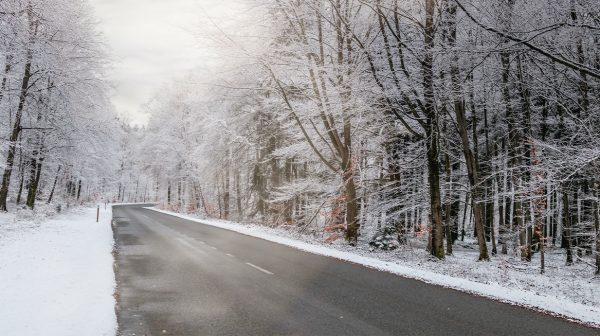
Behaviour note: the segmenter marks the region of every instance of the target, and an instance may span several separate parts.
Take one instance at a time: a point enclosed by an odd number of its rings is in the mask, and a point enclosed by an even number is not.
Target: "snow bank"
[[[529,290],[508,287],[502,284],[482,279],[483,282],[475,281],[460,277],[446,275],[441,273],[445,271],[444,262],[436,262],[440,272],[435,272],[413,264],[408,266],[399,264],[397,260],[383,260],[354,253],[361,250],[351,252],[342,250],[342,246],[325,246],[288,237],[281,236],[285,231],[280,232],[262,226],[241,224],[220,220],[202,219],[153,208],[148,209],[193,221],[237,232],[295,248],[308,252],[360,264],[368,267],[433,284],[455,289],[504,302],[526,307],[596,327],[600,327],[600,306],[580,303],[567,300],[541,292],[539,287],[534,286]],[[490,263],[477,263],[471,259],[469,263],[471,269],[476,269],[481,266],[487,273],[491,272],[502,273],[498,268]],[[523,276],[520,280],[532,282],[530,278]],[[597,288],[597,284],[590,282],[588,287]],[[454,263],[450,267],[456,267],[460,263]],[[464,273],[466,278],[469,270],[465,269]],[[578,288],[573,291],[585,290],[585,288]]]
[[[37,336],[41,335],[54,336],[94,336],[115,335],[117,326],[114,308],[115,304],[114,294],[115,284],[112,253],[113,241],[111,226],[112,213],[110,208],[101,210],[100,222],[96,223],[96,208],[75,210],[71,213],[58,216],[54,219],[39,221],[31,220],[19,220],[14,215],[0,214],[0,335]]]

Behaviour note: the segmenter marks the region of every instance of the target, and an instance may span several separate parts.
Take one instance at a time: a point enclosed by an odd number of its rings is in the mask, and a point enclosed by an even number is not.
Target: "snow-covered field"
[[[192,216],[179,214],[154,208],[147,208],[153,210],[275,242],[313,253],[332,257],[360,264],[396,274],[510,303],[524,306],[573,320],[600,327],[600,277],[593,277],[593,270],[588,264],[581,262],[569,267],[564,266],[565,256],[558,250],[549,250],[546,257],[547,272],[543,275],[539,274],[539,260],[535,259],[530,263],[521,262],[518,258],[507,255],[499,255],[494,257],[491,262],[476,262],[478,254],[469,244],[457,245],[453,255],[442,261],[432,259],[422,246],[407,246],[391,252],[370,252],[367,244],[361,244],[357,247],[351,247],[341,242],[333,245],[322,243],[311,238],[283,229],[211,219],[201,219]]]
[[[113,260],[112,254],[113,240],[110,222],[112,218],[110,207],[101,210],[100,222],[96,224],[96,208],[89,208],[70,210],[65,214],[56,215],[49,219],[30,213],[22,212],[17,215],[11,214],[0,214],[0,335],[33,336],[94,336],[115,335],[117,326],[115,312]]]

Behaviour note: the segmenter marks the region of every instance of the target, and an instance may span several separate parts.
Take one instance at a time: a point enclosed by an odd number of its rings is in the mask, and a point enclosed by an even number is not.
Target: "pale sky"
[[[203,25],[211,25],[206,17],[214,18],[216,23],[236,12],[236,0],[91,0],[97,18],[100,22],[100,27],[108,43],[114,61],[110,76],[116,90],[113,98],[113,102],[118,112],[131,123],[141,125],[146,123],[148,116],[144,114],[142,106],[168,81],[184,76],[187,70],[208,65],[214,58],[204,44],[192,35],[191,31],[202,34]],[[205,27],[208,30],[215,27]]]

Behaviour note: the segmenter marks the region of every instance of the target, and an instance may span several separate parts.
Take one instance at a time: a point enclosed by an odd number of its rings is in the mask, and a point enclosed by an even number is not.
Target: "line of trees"
[[[479,249],[479,260],[488,260],[494,255],[512,253],[529,262],[537,252],[544,272],[544,250],[550,247],[566,249],[566,264],[595,255],[596,272],[600,272],[599,194],[600,190],[600,17],[594,0],[493,0],[489,1],[467,0],[268,0],[253,7],[262,23],[255,37],[222,36],[230,54],[248,61],[212,77],[212,86],[192,84],[206,81],[206,75],[192,75],[164,89],[147,107],[152,117],[147,129],[131,131],[140,140],[128,150],[135,154],[124,164],[143,174],[143,181],[122,178],[130,190],[142,182],[144,198],[168,203],[171,207],[225,219],[248,220],[289,227],[308,234],[323,235],[330,241],[344,237],[350,244],[369,239],[378,232],[395,233],[399,245],[416,235],[428,237],[427,248],[437,259],[451,253],[455,240],[473,237]]]
[[[87,3],[82,1],[54,0],[5,0],[0,2],[0,169],[2,176],[0,191],[0,211],[10,211],[13,205],[24,206],[33,209],[39,202],[60,204],[88,200],[99,196],[110,187],[110,178],[115,160],[111,156],[118,148],[119,126],[107,96],[108,87],[102,75],[106,65],[104,49]]]

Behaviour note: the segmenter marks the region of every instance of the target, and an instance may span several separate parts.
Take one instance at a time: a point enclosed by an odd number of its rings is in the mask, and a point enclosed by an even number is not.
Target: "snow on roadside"
[[[96,336],[115,335],[117,324],[114,308],[115,304],[114,294],[115,284],[112,253],[113,241],[111,226],[112,213],[110,208],[101,210],[100,222],[96,224],[96,208],[90,208],[74,210],[50,219],[23,219],[11,214],[0,214],[0,335]]]
[[[412,258],[399,258],[398,253],[371,253],[366,249],[348,247],[344,245],[327,245],[312,241],[303,241],[301,236],[291,237],[290,232],[258,225],[243,224],[220,220],[203,219],[150,207],[148,209],[255,237],[296,248],[308,252],[360,264],[372,268],[446,287],[541,311],[600,328],[600,296],[597,289],[600,283],[597,278],[585,279],[577,279],[568,270],[553,274],[555,278],[540,275],[531,267],[525,271],[510,269],[505,258],[496,257],[494,262],[486,263],[475,263],[476,256],[464,251],[457,251],[454,256],[444,261],[428,261],[424,255],[414,256],[419,253],[411,250]],[[585,301],[576,302],[581,294],[587,297]],[[549,255],[549,265],[553,261]]]

